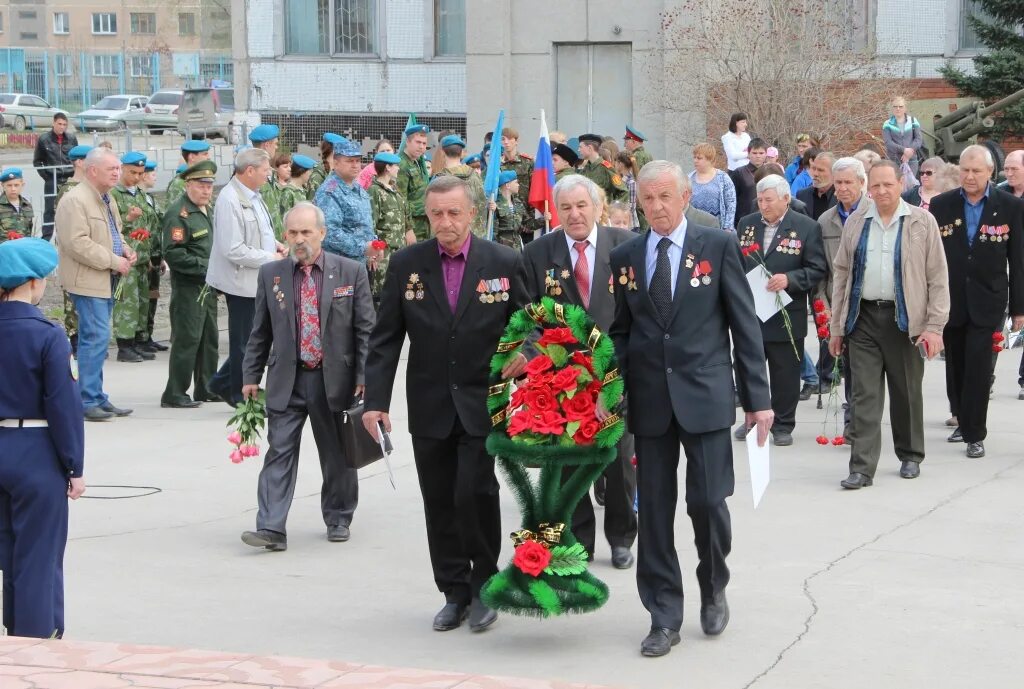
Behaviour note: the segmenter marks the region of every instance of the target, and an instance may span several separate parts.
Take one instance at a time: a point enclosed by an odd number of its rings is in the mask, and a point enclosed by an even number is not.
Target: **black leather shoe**
[[[841,486],[846,489],[854,490],[870,486],[873,484],[872,478],[860,473],[853,472],[841,482]]]
[[[815,388],[818,386],[807,383],[804,383],[799,394],[799,401],[806,401],[810,399],[815,392]]]
[[[220,402],[224,401],[220,395],[210,392],[208,392],[204,395],[195,397],[195,400],[201,402]]]
[[[947,442],[953,443],[957,443],[964,442],[961,431],[958,426],[951,435],[947,438]]]
[[[260,530],[256,531],[245,531],[241,536],[241,540],[246,544],[253,547],[263,548],[269,551],[283,551],[287,550],[287,539],[285,535],[274,531],[266,530]]]
[[[791,433],[783,431],[773,432],[773,444],[780,447],[791,446],[793,443],[793,439]]]
[[[186,397],[176,398],[172,400],[161,400],[161,408],[170,408],[189,409],[199,407],[202,403],[185,396]]]
[[[98,406],[93,407],[89,407],[84,410],[84,420],[93,422],[104,421],[113,418],[114,414],[105,410]]]
[[[903,460],[901,464],[900,475],[902,478],[909,479],[917,478],[920,474],[919,463],[907,460]]]
[[[745,440],[748,430],[745,424],[740,424],[734,431],[734,438],[741,441]]]
[[[488,607],[478,598],[474,598],[471,603],[469,610],[469,624],[472,632],[482,632],[492,625],[497,619],[497,613]]]
[[[634,559],[633,555],[628,547],[620,546],[612,546],[612,563],[615,568],[620,569],[628,569],[632,567],[634,563]]]
[[[118,362],[139,363],[143,361],[142,356],[131,347],[119,347],[116,359]]]
[[[144,349],[141,349],[136,345],[131,348],[142,360],[147,361],[155,360],[155,354],[148,351]]]
[[[641,643],[641,655],[648,657],[658,657],[666,655],[670,652],[672,646],[679,644],[681,639],[678,631],[673,630],[666,628],[660,628],[652,627],[648,635]]]
[[[169,347],[168,346],[155,341],[151,337],[147,343],[148,347],[158,352],[168,351]]]
[[[117,417],[122,417],[127,416],[133,413],[134,409],[123,409],[117,407],[108,401],[108,402],[100,406],[101,410],[108,412]]]
[[[327,540],[330,542],[344,542],[349,540],[350,536],[350,528],[345,525],[337,525],[327,527]]]
[[[966,452],[968,458],[981,458],[985,456],[985,449],[982,441],[968,443],[967,454]]]
[[[441,632],[457,629],[468,616],[468,610],[467,606],[456,603],[447,603],[436,615],[433,621],[433,630]]]
[[[724,592],[720,592],[702,602],[701,611],[701,624],[703,632],[707,635],[714,636],[721,634],[728,624],[730,616],[729,607]]]

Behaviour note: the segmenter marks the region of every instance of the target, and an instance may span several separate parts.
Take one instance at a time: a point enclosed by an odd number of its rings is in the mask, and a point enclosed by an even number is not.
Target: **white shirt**
[[[597,224],[595,224],[590,233],[585,239],[588,245],[584,252],[586,257],[588,270],[588,294],[592,294],[594,271],[594,267],[596,260]],[[569,250],[575,276],[575,268],[578,260],[579,254],[575,246],[576,241],[566,232],[564,234]]]
[[[747,165],[749,162],[747,149],[751,140],[750,134],[746,132],[740,134],[731,132],[727,132],[721,138],[727,159],[728,169],[732,171]]]
[[[672,295],[674,299],[686,233],[687,223],[684,215],[680,224],[668,237],[672,243],[667,251],[671,268],[671,281]],[[657,247],[663,236],[651,230],[648,234],[646,249],[646,282],[649,289],[657,264],[658,251]]]
[[[872,203],[865,216],[871,220],[868,238],[861,298],[870,301],[878,300],[895,301],[895,275],[894,252],[901,218],[911,214],[908,205],[901,199],[898,207],[887,226],[883,226],[876,206]]]

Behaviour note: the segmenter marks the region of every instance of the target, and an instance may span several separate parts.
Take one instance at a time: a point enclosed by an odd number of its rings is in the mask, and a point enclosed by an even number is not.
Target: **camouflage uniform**
[[[532,157],[519,152],[515,159],[502,162],[501,169],[515,171],[519,185],[518,197],[521,202],[523,217],[520,227],[520,232],[525,234],[532,239],[533,232],[544,228],[544,217],[537,218],[528,203],[531,182],[534,166],[534,161]]]
[[[276,174],[273,174],[270,180],[260,188],[259,192],[267,208],[272,221],[275,237],[278,241],[282,240],[284,231],[283,224],[283,218],[280,206],[283,188],[276,180]]]
[[[77,332],[78,320],[74,305],[69,295],[66,291],[62,290],[64,307],[64,326],[68,336],[72,341],[73,345],[77,345]],[[66,182],[59,187],[54,204],[54,209],[58,206],[60,201],[65,193],[75,187],[79,182],[73,178],[69,178]]]
[[[388,245],[384,252],[384,257],[378,261],[372,277],[372,290],[374,297],[379,298],[391,255],[395,252],[406,246],[405,235],[411,226],[404,199],[393,187],[386,185],[375,179],[369,189],[373,227],[377,237]]]
[[[653,160],[652,156],[648,153],[642,144],[631,153],[636,163],[638,170],[643,168],[642,167]]]
[[[520,231],[525,213],[525,207],[518,195],[511,197],[510,202],[503,195],[499,194],[495,216],[495,241],[518,251],[522,251],[523,245],[522,235]]]
[[[152,339],[156,312],[160,291],[160,268],[163,260],[162,251],[162,212],[154,197],[147,192],[143,192],[145,206],[144,226],[151,232],[150,247],[150,259],[148,269],[148,311],[143,307],[146,318],[145,328],[142,334],[143,341],[148,342]]]
[[[185,182],[177,175],[175,175],[169,185],[166,192],[165,198],[165,202],[168,206],[178,200],[185,192]]]
[[[324,182],[330,172],[325,167],[323,163],[313,168],[305,190],[306,195],[305,199],[312,202],[318,189]]]
[[[366,264],[366,245],[375,238],[372,221],[369,194],[355,181],[351,184],[344,183],[333,171],[315,195],[314,204],[324,212],[328,232],[323,242],[323,248],[329,252],[347,257]]]
[[[129,190],[119,185],[112,190],[112,195],[117,203],[122,223],[122,240],[134,249],[137,255],[137,260],[127,274],[121,278],[121,297],[114,302],[112,320],[114,337],[118,340],[130,340],[134,345],[137,335],[145,332],[148,316],[149,294],[149,273],[152,241],[152,236],[158,229],[146,223],[152,221],[152,216],[148,214],[149,208],[143,192],[137,188]],[[144,228],[150,233],[151,239],[140,241],[130,238],[131,233]],[[127,221],[128,213],[133,207],[141,209],[142,215],[134,221]]]
[[[474,196],[477,213],[471,228],[473,234],[481,238],[487,238],[487,201],[484,193],[482,179],[468,165],[459,164],[447,168],[433,175],[432,179],[442,176],[448,175],[457,177],[468,183]]]
[[[280,189],[279,208],[282,226],[282,235],[279,239],[283,241],[284,226],[283,221],[284,215],[293,207],[298,203],[307,201],[306,189],[298,187],[289,183]]]
[[[587,177],[604,190],[608,204],[618,201],[629,202],[628,190],[622,178],[612,170],[611,164],[604,160],[597,162],[587,161],[579,173]]]
[[[0,244],[7,240],[7,233],[16,231],[26,237],[33,236],[34,212],[30,203],[24,196],[19,196],[19,207],[17,211],[5,194],[0,191]]]
[[[426,187],[429,181],[424,158],[414,160],[404,151],[400,154],[401,160],[397,180],[396,188],[406,201],[406,205],[417,240],[424,241],[430,238],[430,230],[424,206]]]

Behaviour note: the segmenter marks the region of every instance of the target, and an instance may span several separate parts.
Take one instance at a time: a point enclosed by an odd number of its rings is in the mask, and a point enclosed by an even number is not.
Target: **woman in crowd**
[[[627,208],[629,212],[629,217],[627,229],[640,230],[640,223],[637,210],[637,184],[636,179],[639,173],[635,159],[632,154],[627,151],[621,151],[616,157],[614,163],[615,170],[622,178],[629,192],[629,200]]]
[[[691,205],[712,215],[718,219],[721,229],[735,231],[736,195],[734,184],[727,173],[714,167],[717,154],[714,145],[702,142],[693,148],[693,158],[695,170],[689,173],[692,189]]]
[[[382,138],[377,143],[374,148],[371,162],[362,169],[358,177],[358,183],[365,189],[369,189],[375,176],[375,165],[374,161],[377,154],[382,153],[394,153],[394,147],[388,139]]]
[[[610,204],[608,211],[608,226],[635,232],[639,229],[632,224],[632,215],[630,207],[627,203],[621,201],[617,201]]]
[[[275,155],[271,163],[273,169],[274,177],[278,186],[283,188],[287,184],[291,177],[292,157],[289,153],[280,153]]]
[[[306,200],[306,188],[317,162],[306,155],[296,154],[290,158],[290,165],[287,183],[281,191],[280,198],[280,212],[282,218],[293,206],[302,201]]]
[[[903,194],[903,199],[909,203],[927,210],[931,199],[946,190],[939,187],[943,184],[939,178],[947,164],[940,157],[932,157],[921,163],[919,174],[920,184]]]
[[[731,116],[727,134],[723,134],[721,138],[727,161],[727,166],[730,171],[743,167],[749,163],[747,151],[752,136],[748,133],[748,119],[745,113],[738,112]]]
[[[766,149],[765,160],[766,163],[778,163],[779,153],[778,149],[774,146],[770,146]]]
[[[899,164],[907,163],[916,176],[918,168],[917,155],[923,144],[920,123],[908,113],[905,100],[901,97],[895,97],[892,102],[892,116],[882,125],[882,134],[886,156],[891,160]]]

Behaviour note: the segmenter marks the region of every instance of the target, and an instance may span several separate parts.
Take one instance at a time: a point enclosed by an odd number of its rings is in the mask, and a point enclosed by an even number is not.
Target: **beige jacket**
[[[57,207],[54,221],[57,234],[57,246],[59,253],[59,276],[64,290],[72,294],[91,297],[111,298],[111,273],[116,270],[119,257],[112,251],[113,244],[107,217],[107,209],[99,193],[87,181],[77,185],[63,196]],[[111,198],[110,206],[119,232],[123,231],[122,224],[116,202]]]
[[[909,337],[915,338],[927,330],[941,335],[948,318],[950,303],[948,287],[948,270],[937,224],[933,216],[924,210],[901,201],[911,213],[904,222],[901,243],[903,293],[907,308]],[[874,208],[874,204],[865,200],[848,219],[841,236],[838,250],[833,259],[833,281],[831,335],[845,336],[845,326],[849,310],[849,300],[852,287],[852,266],[868,210]]]
[[[819,217],[818,221],[821,227],[823,240],[828,268],[826,278],[820,281],[814,292],[814,299],[820,299],[825,302],[826,308],[831,309],[834,266],[833,267],[834,258],[838,251],[844,227],[836,205],[827,210]],[[863,194],[857,204],[858,210],[864,204],[868,204],[872,202]]]

